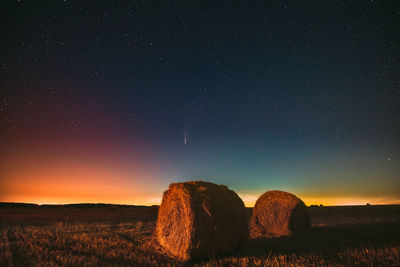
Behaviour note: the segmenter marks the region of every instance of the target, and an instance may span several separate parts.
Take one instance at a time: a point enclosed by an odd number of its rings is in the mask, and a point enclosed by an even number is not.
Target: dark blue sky
[[[170,182],[178,180],[201,179],[227,184],[242,194],[249,204],[252,197],[268,189],[281,189],[297,193],[310,203],[327,199],[326,203],[396,202],[400,200],[399,182],[400,78],[400,4],[396,1],[236,1],[207,2],[147,1],[112,2],[68,1],[6,1],[0,5],[2,26],[0,84],[2,89],[1,118],[3,128],[0,142],[5,148],[2,158],[23,166],[45,150],[40,166],[53,165],[52,157],[64,162],[92,163],[115,162],[110,168],[119,173],[119,166],[142,165],[156,166],[151,181],[163,188]],[[23,181],[28,174],[16,175],[10,164],[1,164],[6,175],[1,181],[5,187],[13,176]],[[99,147],[107,147],[115,157],[99,154]],[[12,201],[12,189],[3,191],[4,199]],[[21,160],[24,149],[32,153],[31,158]],[[133,183],[147,179],[132,174]],[[42,198],[57,202],[57,198]]]

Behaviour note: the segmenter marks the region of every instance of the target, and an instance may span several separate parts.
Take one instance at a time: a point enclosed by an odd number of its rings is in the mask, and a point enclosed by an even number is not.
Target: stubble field
[[[170,266],[183,265],[165,255],[153,237],[157,212],[157,207],[143,207],[108,205],[31,206],[10,204],[0,204],[0,266],[122,266],[159,265]],[[400,266],[400,206],[356,206],[352,207],[309,207],[313,227],[305,234],[293,237],[264,239],[251,239],[243,250],[216,258],[199,260],[185,265],[206,266],[336,266]]]

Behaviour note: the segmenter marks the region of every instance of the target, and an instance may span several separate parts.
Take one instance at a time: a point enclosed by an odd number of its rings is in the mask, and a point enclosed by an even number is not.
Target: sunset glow
[[[180,162],[173,162],[147,149],[142,145],[136,143],[134,152],[126,148],[120,140],[111,141],[106,139],[93,141],[62,144],[44,141],[42,145],[34,144],[24,146],[16,142],[6,149],[7,157],[3,158],[1,187],[0,202],[23,202],[43,204],[90,203],[104,203],[146,205],[158,205],[161,201],[162,194],[171,182],[200,179],[229,185],[233,189],[238,192],[247,206],[252,208],[259,195],[268,190],[279,190],[290,191],[301,197],[307,205],[348,205],[383,204],[399,204],[400,200],[395,188],[382,184],[376,183],[379,172],[373,171],[371,163],[364,171],[357,174],[365,182],[356,190],[352,187],[343,187],[342,180],[355,175],[349,168],[363,163],[347,158],[344,165],[333,156],[326,161],[320,162],[320,166],[326,165],[332,170],[328,173],[314,170],[309,172],[300,165],[292,165],[293,171],[297,173],[297,181],[304,180],[301,184],[290,182],[282,183],[279,177],[288,176],[287,170],[269,169],[276,174],[271,176],[266,170],[265,175],[240,167],[236,173],[225,170],[222,174],[220,169],[204,165],[204,159],[189,156],[181,159]],[[396,167],[383,161],[387,168],[381,172],[396,183]],[[318,182],[319,178],[331,176],[342,177],[343,179]],[[253,182],[240,182],[240,176],[253,175]],[[200,175],[205,169],[210,175],[209,177]],[[139,155],[147,155],[148,159]],[[303,159],[305,167],[307,160]],[[255,190],[252,184],[257,188],[263,188]],[[224,166],[223,162],[218,166]],[[351,185],[348,181],[347,186]]]

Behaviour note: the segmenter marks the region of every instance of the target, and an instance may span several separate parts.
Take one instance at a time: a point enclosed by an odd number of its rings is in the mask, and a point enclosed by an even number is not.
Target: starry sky
[[[400,1],[99,1],[7,1],[0,3],[1,37],[0,48],[0,148],[0,201],[47,203],[101,202],[150,205],[160,203],[162,193],[171,182],[199,179],[227,185],[239,193],[247,206],[252,206],[259,195],[267,190],[276,189],[295,193],[308,204],[343,205],[400,203]]]

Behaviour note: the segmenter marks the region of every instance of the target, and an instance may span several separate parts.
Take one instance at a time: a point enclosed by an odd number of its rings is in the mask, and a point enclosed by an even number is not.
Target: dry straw
[[[283,191],[268,191],[259,197],[259,198],[256,202],[253,212],[250,224],[250,234],[252,238],[263,237],[268,237],[287,236],[306,231],[310,225],[310,219],[307,208],[303,202],[303,201],[294,195]]]
[[[246,210],[242,201],[236,193],[225,186],[201,181],[193,181],[181,183],[172,183],[164,193],[157,220],[156,229],[156,236],[159,243],[169,254],[178,259],[184,261],[197,258],[208,257],[219,255],[241,248],[246,242],[248,238],[248,224]]]

